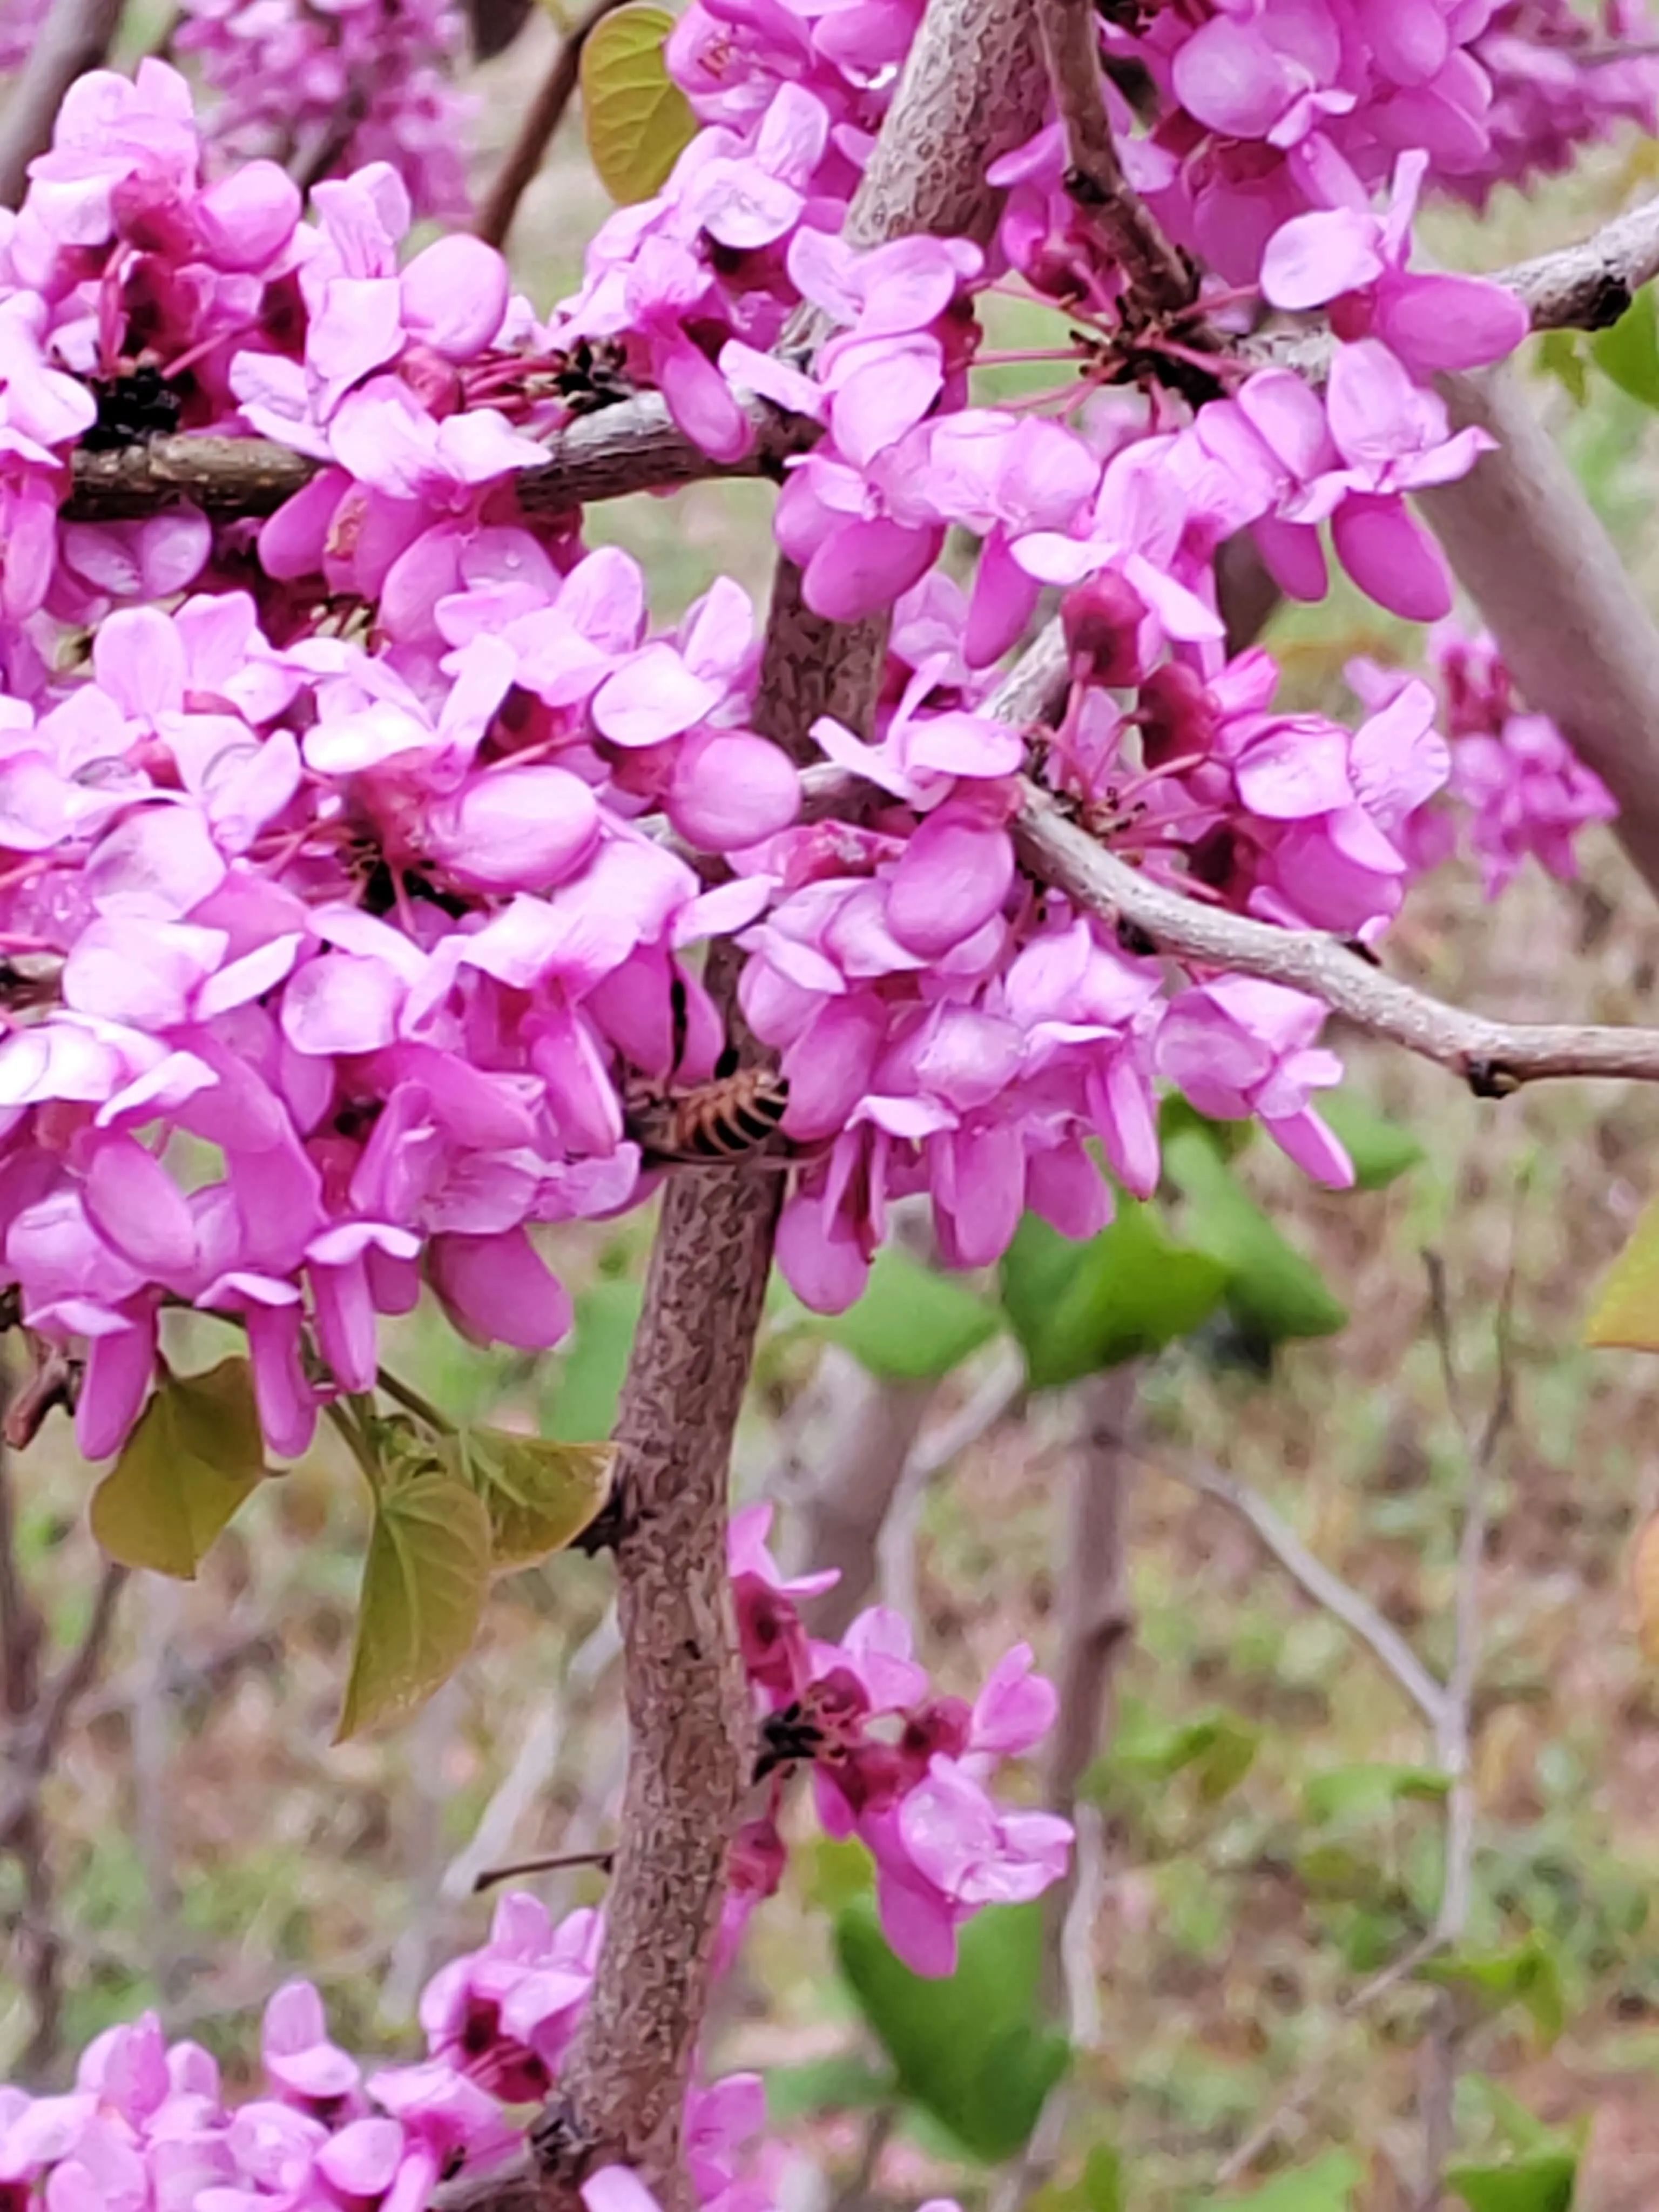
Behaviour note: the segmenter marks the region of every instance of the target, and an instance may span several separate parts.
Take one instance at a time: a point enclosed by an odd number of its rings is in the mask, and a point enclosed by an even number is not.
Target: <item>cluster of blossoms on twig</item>
[[[1273,985],[1164,967],[1017,874],[1010,825],[1030,737],[983,708],[1045,585],[1065,592],[1071,695],[1041,773],[1114,849],[1194,894],[1266,919],[1374,939],[1438,844],[1431,813],[1451,764],[1420,679],[1376,685],[1358,727],[1276,711],[1272,657],[1225,654],[1212,564],[1219,543],[1248,530],[1288,591],[1323,592],[1326,538],[1359,586],[1401,615],[1444,617],[1450,582],[1404,495],[1467,471],[1485,437],[1449,429],[1431,374],[1502,357],[1526,328],[1511,295],[1474,280],[1412,271],[1410,225],[1425,178],[1470,174],[1475,9],[1413,0],[1444,35],[1405,51],[1377,9],[1364,37],[1313,37],[1324,10],[1159,11],[1133,49],[1173,106],[1124,161],[1176,238],[1280,311],[1327,310],[1337,340],[1324,387],[1123,321],[1121,271],[1064,188],[1057,128],[1001,163],[1007,207],[994,246],[918,237],[860,254],[835,236],[915,18],[886,4],[813,15],[696,0],[670,52],[706,123],[657,199],[618,212],[595,239],[582,291],[543,326],[490,247],[456,234],[404,258],[412,195],[388,161],[301,193],[273,161],[216,163],[170,66],[82,78],[0,240],[0,950],[25,969],[0,1047],[5,1274],[32,1328],[83,1349],[78,1434],[91,1457],[118,1447],[150,1389],[164,1308],[178,1303],[242,1318],[272,1448],[303,1451],[321,1401],[373,1379],[376,1315],[406,1310],[424,1279],[471,1335],[541,1348],[564,1333],[570,1307],[526,1231],[637,1204],[651,1188],[624,1115],[629,1089],[707,1078],[725,1042],[687,955],[715,937],[738,941],[743,1012],[790,1082],[781,1265],[809,1303],[835,1309],[857,1295],[896,1199],[926,1193],[947,1261],[994,1261],[1026,1206],[1082,1235],[1110,1214],[1091,1141],[1131,1193],[1157,1182],[1156,1085],[1176,1084],[1207,1112],[1255,1116],[1310,1173],[1340,1183],[1350,1171],[1314,1100],[1339,1075],[1314,1003]],[[722,581],[671,632],[653,634],[638,569],[517,492],[601,355],[723,460],[745,449],[756,392],[822,426],[781,493],[776,532],[822,615],[891,614],[883,703],[867,738],[824,720],[816,739],[870,794],[855,817],[800,823],[798,764],[751,727],[757,647],[748,599]],[[317,464],[309,484],[260,526],[184,507],[125,523],[61,521],[69,451],[155,427],[266,434]],[[1083,332],[1079,416],[972,405],[976,292],[1022,279]],[[1512,723],[1481,769],[1465,736],[1459,781],[1492,837],[1562,865],[1569,828],[1606,811],[1521,773]],[[831,334],[809,366],[772,350],[803,307]],[[982,543],[967,594],[934,565],[953,526]],[[1147,398],[1112,392],[1132,341]]]
[[[309,1983],[289,1983],[267,2005],[261,2037],[262,2094],[230,2104],[210,2054],[189,2041],[167,2046],[155,2015],[106,2032],[83,2053],[71,2092],[39,2098],[0,2087],[0,2204],[22,2209],[40,2189],[52,2212],[420,2212],[441,2180],[486,2172],[523,2150],[523,2123],[556,2085],[590,1995],[601,1954],[602,1914],[582,1908],[556,1924],[532,1894],[509,1891],[499,1903],[487,1942],[440,1969],[418,2002],[426,2054],[416,2063],[370,2069],[330,2039],[322,2001]],[[830,1836],[858,1835],[874,1856],[883,1923],[896,1950],[920,1973],[952,1970],[957,1927],[986,1905],[1034,1898],[1064,1872],[1071,1829],[1052,1815],[998,1809],[984,1787],[1002,1760],[1030,1749],[1052,1723],[1055,1696],[1018,1646],[995,1668],[974,1704],[934,1692],[898,1617],[875,1608],[855,1620],[838,1644],[810,1639],[795,1605],[833,1583],[834,1573],[786,1580],[765,1547],[771,1508],[761,1505],[733,1517],[728,1550],[743,1655],[765,1746],[755,1785],[764,1806],[733,1839],[715,1971],[729,1967],[754,1908],[777,1888],[786,1856],[777,1822],[788,1775],[810,1763],[820,1822]],[[738,2075],[689,2088],[684,2118],[687,2166],[701,2212],[769,2212],[778,2200],[781,2153],[761,2140],[765,2102],[759,2076]],[[653,2202],[631,2172],[608,2167],[582,2187],[586,2212],[653,2212]]]

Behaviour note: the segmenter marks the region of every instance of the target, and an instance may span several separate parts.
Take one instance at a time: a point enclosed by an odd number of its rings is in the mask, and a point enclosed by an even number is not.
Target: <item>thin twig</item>
[[[578,87],[582,50],[594,28],[622,0],[597,0],[564,39],[524,118],[518,133],[487,193],[474,227],[477,235],[495,247],[503,246],[524,192],[540,169],[549,145]]]
[[[1314,1555],[1284,1519],[1258,1492],[1211,1465],[1182,1463],[1174,1459],[1155,1462],[1161,1472],[1225,1505],[1249,1524],[1263,1545],[1308,1595],[1368,1648],[1437,1734],[1443,1725],[1446,1692],[1402,1636],[1364,1596]]]
[[[472,1894],[481,1893],[503,1881],[532,1875],[578,1868],[593,1868],[608,1874],[614,1865],[615,1853],[611,1849],[573,1850],[533,1856],[520,1861],[483,1869],[471,1881]]]
[[[1032,877],[1065,892],[1074,904],[1140,935],[1164,951],[1214,969],[1251,975],[1306,992],[1362,1030],[1392,1042],[1456,1073],[1480,1095],[1497,1097],[1526,1082],[1550,1078],[1585,1077],[1659,1081],[1659,1029],[1502,1023],[1454,1007],[1391,977],[1330,936],[1313,931],[1285,929],[1205,904],[1161,884],[1108,851],[1067,817],[1053,797],[1028,781],[1012,830],[1022,860]]]
[[[1066,144],[1065,185],[1070,198],[1097,222],[1125,278],[1132,305],[1144,315],[1179,313],[1191,307],[1197,292],[1195,271],[1170,244],[1124,176],[1107,109],[1100,55],[1100,21],[1092,0],[1036,0],[1036,13],[1048,70]]]

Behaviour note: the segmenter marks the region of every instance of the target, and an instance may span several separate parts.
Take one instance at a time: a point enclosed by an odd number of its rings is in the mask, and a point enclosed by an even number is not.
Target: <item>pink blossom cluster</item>
[[[43,2098],[0,2086],[0,2203],[20,2212],[39,2201],[52,2212],[422,2212],[438,2182],[485,2172],[523,2150],[523,2122],[556,2085],[601,1964],[602,1914],[579,1909],[556,1924],[534,1896],[509,1891],[498,1904],[487,1942],[440,1969],[418,2002],[426,2054],[415,2063],[369,2069],[331,2039],[318,1991],[299,1980],[277,1991],[263,2015],[261,2093],[229,2106],[211,2055],[188,2040],[168,2045],[154,2014],[100,2035],[82,2055],[72,2091]],[[1063,1872],[1071,1829],[1049,1815],[1000,1810],[984,1786],[1001,1760],[1030,1748],[1053,1721],[1054,1695],[1019,1645],[996,1668],[974,1705],[933,1693],[898,1619],[878,1609],[860,1615],[838,1645],[809,1639],[795,1604],[830,1585],[834,1574],[784,1579],[766,1547],[769,1506],[733,1518],[729,1551],[742,1649],[760,1718],[765,1809],[734,1838],[719,1962],[728,1962],[755,1905],[775,1890],[784,1865],[776,1820],[789,1771],[811,1761],[820,1818],[831,1835],[859,1834],[875,1856],[882,1919],[895,1948],[919,1973],[949,1973],[959,1924],[988,1905],[1033,1898]],[[689,2087],[684,2121],[687,2168],[702,2212],[772,2212],[780,2154],[763,2141],[763,2082],[746,2074]],[[586,2212],[657,2212],[636,2175],[608,2167],[583,2185]]]
[[[1601,780],[1578,760],[1561,731],[1547,717],[1527,711],[1516,697],[1509,672],[1491,638],[1469,635],[1450,622],[1438,626],[1430,639],[1431,658],[1438,676],[1451,750],[1448,792],[1490,898],[1504,890],[1530,854],[1549,874],[1571,881],[1579,873],[1576,840],[1584,828],[1614,818],[1617,804]],[[1357,693],[1381,707],[1398,694],[1399,673],[1359,661],[1348,672]],[[1439,824],[1441,848],[1451,842],[1452,823]]]
[[[540,2100],[590,1985],[599,1931],[594,1914],[579,1911],[556,1928],[535,1898],[516,1892],[501,1900],[488,1944],[440,1972],[421,2002],[428,2056],[415,2063],[368,2068],[329,2039],[322,2001],[309,1983],[290,1982],[272,1998],[263,2018],[261,2094],[228,2104],[212,2055],[187,2039],[168,2045],[155,2014],[104,2032],[83,2052],[71,2091],[40,2098],[0,2085],[0,2202],[19,2212],[39,2203],[52,2212],[423,2212],[439,2182],[487,2173],[523,2151],[526,2111]],[[764,2117],[760,2077],[736,2075],[687,2094],[686,2158],[699,2204],[708,2212],[770,2212],[775,2153],[756,2142]],[[645,2185],[624,2168],[599,2169],[581,2188],[587,2212],[656,2212]]]
[[[1580,7],[1571,0],[1500,0],[1471,50],[1491,81],[1492,96],[1486,120],[1491,148],[1488,162],[1481,170],[1443,179],[1448,188],[1482,206],[1496,182],[1526,183],[1532,176],[1558,174],[1570,168],[1581,148],[1607,137],[1623,123],[1650,134],[1659,126],[1659,54],[1654,52],[1656,25],[1647,0],[1602,0],[1599,7]]]
[[[465,154],[475,100],[457,91],[453,78],[465,46],[463,17],[449,0],[185,0],[172,48],[194,59],[215,99],[207,113],[207,131],[218,148],[239,160],[268,157],[314,182],[384,161],[398,172],[419,217],[464,216],[469,205]]]
[[[737,1838],[723,1940],[728,1953],[753,1906],[776,1887],[784,1863],[776,1822],[784,1784],[794,1765],[811,1764],[818,1818],[831,1838],[857,1837],[872,1854],[883,1929],[896,1954],[921,1975],[945,1976],[955,1970],[957,1928],[985,1905],[1030,1900],[1064,1875],[1073,1831],[1053,1814],[999,1808],[985,1787],[1004,1759],[1028,1752],[1052,1726],[1057,1702],[1051,1685],[1033,1672],[1030,1648],[1019,1644],[996,1666],[974,1704],[937,1693],[913,1656],[909,1627],[900,1615],[879,1606],[860,1613],[836,1644],[810,1638],[797,1604],[833,1585],[836,1571],[785,1578],[766,1546],[772,1508],[763,1504],[732,1516],[728,1545],[740,1647],[762,1724],[763,1767],[770,1771],[769,1804]]]
[[[1401,151],[1420,150],[1440,186],[1480,199],[1499,180],[1520,184],[1564,165],[1567,140],[1598,137],[1626,116],[1651,125],[1659,76],[1650,59],[1626,62],[1613,76],[1593,56],[1596,46],[1651,37],[1644,7],[1612,0],[1599,37],[1568,0],[1190,0],[1187,5],[1148,8],[1107,31],[1109,49],[1151,73],[1160,111],[1145,139],[1127,139],[1127,103],[1121,110],[1132,179],[1171,233],[1230,285],[1253,283],[1272,234],[1301,211],[1345,204],[1356,179],[1365,191],[1379,186]]]

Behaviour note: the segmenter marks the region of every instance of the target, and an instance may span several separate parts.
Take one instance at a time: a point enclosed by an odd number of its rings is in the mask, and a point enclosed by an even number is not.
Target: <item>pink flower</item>
[[[1175,1000],[1159,1030],[1156,1048],[1157,1066],[1205,1115],[1226,1120],[1256,1116],[1283,1150],[1316,1179],[1342,1188],[1352,1183],[1353,1171],[1346,1152],[1310,1103],[1312,1091],[1340,1083],[1343,1067],[1335,1054],[1314,1046],[1326,1014],[1320,1002],[1275,983],[1235,975],[1185,990]]]
[[[1503,359],[1519,344],[1529,328],[1526,310],[1513,295],[1478,279],[1436,274],[1409,275],[1412,223],[1428,164],[1427,153],[1416,149],[1401,154],[1395,167],[1391,209],[1382,217],[1361,205],[1314,210],[1294,218],[1274,234],[1262,262],[1263,295],[1276,307],[1297,312],[1332,303],[1332,326],[1344,340],[1375,336],[1421,381],[1441,371],[1467,369]]]

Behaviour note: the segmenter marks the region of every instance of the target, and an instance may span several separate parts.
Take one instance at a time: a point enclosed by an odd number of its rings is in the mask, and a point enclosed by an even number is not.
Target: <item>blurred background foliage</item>
[[[1316,1189],[1265,1141],[1171,1121],[1165,1191],[1080,1249],[1030,1223],[996,1277],[945,1281],[896,1247],[858,1310],[827,1323],[774,1294],[737,1461],[739,1496],[802,1494],[857,1370],[928,1399],[922,1442],[955,1430],[959,1448],[908,1483],[883,1552],[884,1588],[911,1602],[924,1655],[950,1686],[970,1690],[1017,1638],[1054,1664],[1068,1479],[1086,1442],[1085,1377],[1111,1361],[1137,1362],[1138,1423],[1116,1724],[1080,1785],[1096,1873],[1068,1928],[1069,2003],[1044,1984],[1042,1907],[984,1916],[952,1985],[915,1984],[879,1943],[857,1850],[801,1838],[783,1894],[761,1915],[710,2028],[711,2069],[765,2068],[772,2112],[814,2161],[787,2183],[791,2203],[841,2209],[950,2191],[975,2209],[1091,2212],[1218,2201],[1240,2146],[1280,2112],[1251,2175],[1258,2212],[1394,2211],[1416,2201],[1420,2051],[1453,2021],[1462,2055],[1452,2190],[1477,2212],[1650,2212],[1659,2196],[1659,1680],[1639,1650],[1626,1564],[1632,1534],[1659,1504],[1659,1364],[1579,1348],[1594,1286],[1654,1190],[1659,1098],[1638,1087],[1560,1085],[1481,1105],[1439,1073],[1337,1035],[1351,1070],[1340,1109],[1367,1187],[1341,1197]],[[356,1471],[326,1431],[312,1459],[258,1490],[190,1585],[138,1576],[125,1594],[112,1656],[42,1799],[57,1895],[43,1931],[14,1860],[0,1858],[0,1926],[15,1955],[0,1989],[0,2079],[21,2068],[35,2029],[25,1955],[46,1934],[61,1947],[64,2013],[33,2077],[58,2080],[89,2035],[148,2004],[246,2072],[266,1997],[295,1972],[316,1979],[347,2045],[409,2049],[423,1978],[487,1925],[472,1877],[501,1861],[605,1844],[623,1747],[606,1566],[569,1554],[500,1584],[474,1656],[412,1724],[334,1747],[368,1517]],[[1528,872],[1490,913],[1471,870],[1449,869],[1416,896],[1390,939],[1389,963],[1445,996],[1518,1018],[1652,1019],[1659,918],[1607,838],[1575,887]],[[1479,1828],[1468,1929],[1453,1954],[1355,2003],[1432,1926],[1442,1875],[1447,1780],[1422,1719],[1350,1631],[1308,1597],[1203,1476],[1244,1485],[1442,1674],[1450,1662],[1458,1516],[1470,1453],[1447,1400],[1443,1351],[1480,1408],[1498,1383],[1499,1316],[1509,1283],[1514,1416],[1496,1452],[1472,1752]],[[581,1440],[608,1428],[637,1310],[649,1221],[559,1232],[556,1256],[578,1293],[574,1339],[544,1367],[466,1349],[427,1312],[393,1329],[387,1361],[453,1415]],[[1659,355],[1650,311],[1611,341],[1534,349],[1535,391],[1639,580],[1659,593]],[[766,488],[742,483],[596,509],[588,535],[635,551],[668,619],[724,572],[763,596],[771,562]],[[95,1581],[84,1470],[58,1416],[14,1474],[21,1559],[64,1649],[80,1633]],[[1500,193],[1486,223],[1437,217],[1431,246],[1451,265],[1492,267],[1580,234],[1659,169],[1654,147],[1626,145],[1534,204]],[[522,210],[512,247],[522,285],[544,310],[569,286],[605,206],[571,119]],[[1401,656],[1412,639],[1340,583],[1328,602],[1275,621],[1287,702],[1346,712],[1345,661]],[[479,70],[481,175],[498,159],[557,33],[538,16],[512,52]],[[539,1878],[556,1907],[600,1898],[600,1877],[582,1869]],[[1449,1288],[1443,1343],[1431,1327],[1423,1252],[1437,1254]],[[994,343],[1041,344],[1030,314],[1011,304]],[[188,1364],[210,1364],[231,1342],[204,1322]],[[986,374],[988,398],[1018,388],[1014,369]]]

